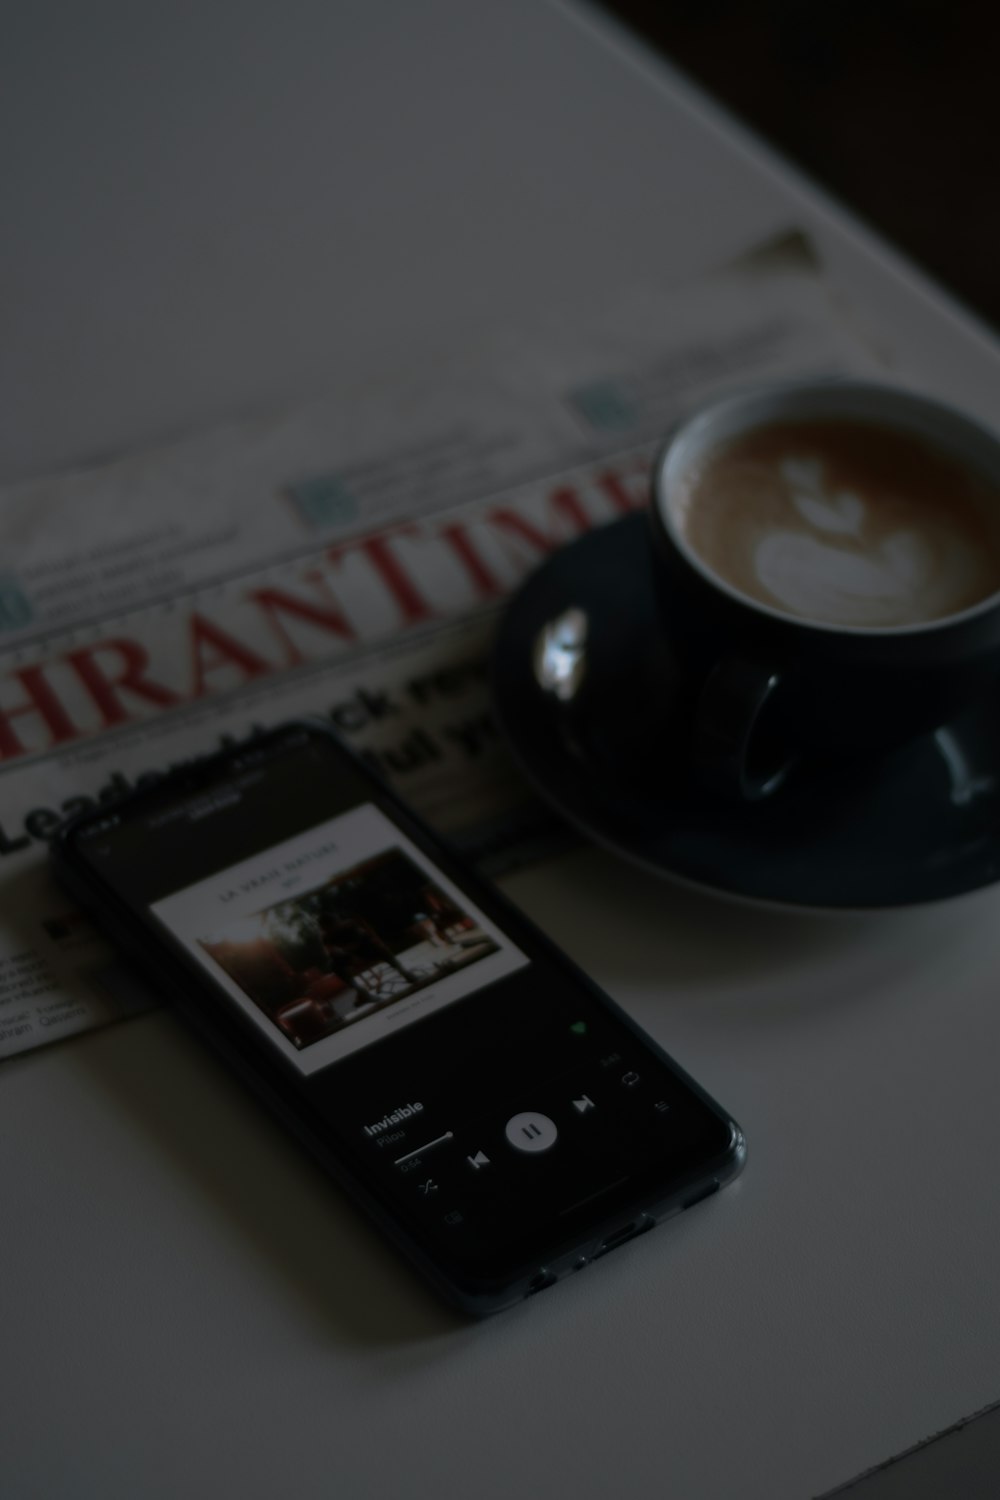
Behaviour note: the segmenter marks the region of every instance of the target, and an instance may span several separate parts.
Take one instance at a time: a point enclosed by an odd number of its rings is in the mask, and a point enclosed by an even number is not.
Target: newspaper
[[[467,364],[395,374],[374,388],[342,388],[295,412],[226,428],[88,469],[10,486],[0,500],[0,1059],[146,1008],[153,998],[53,884],[45,846],[65,816],[141,782],[142,777],[294,715],[323,715],[378,765],[416,809],[492,873],[550,850],[557,824],[532,798],[508,758],[490,712],[488,655],[502,602],[554,548],[645,505],[651,456],[671,424],[710,395],[753,380],[872,366],[872,357],[835,304],[805,242],[795,236],[689,286],[632,292],[568,341],[538,327],[471,354]]]

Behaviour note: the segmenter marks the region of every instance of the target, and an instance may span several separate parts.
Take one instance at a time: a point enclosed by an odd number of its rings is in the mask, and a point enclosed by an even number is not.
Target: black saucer
[[[873,762],[800,766],[776,797],[752,806],[727,803],[702,789],[686,761],[690,713],[654,612],[646,518],[639,514],[593,532],[554,555],[513,599],[499,630],[495,660],[495,693],[500,720],[521,765],[543,798],[587,836],[650,870],[739,897],[785,905],[855,909],[902,906],[952,897],[1000,879],[1000,703],[982,702],[947,726]],[[575,608],[588,618],[581,691],[563,704],[535,678],[535,647],[545,627]]]

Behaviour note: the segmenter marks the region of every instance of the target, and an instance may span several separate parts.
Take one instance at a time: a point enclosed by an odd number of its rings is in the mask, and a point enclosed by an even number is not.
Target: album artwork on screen
[[[152,914],[286,1057],[308,1074],[526,965],[527,957],[375,805],[366,804],[157,901]]]

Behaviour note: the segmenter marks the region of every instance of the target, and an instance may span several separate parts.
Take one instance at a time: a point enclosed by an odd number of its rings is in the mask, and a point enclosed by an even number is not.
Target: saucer
[[[794,907],[864,909],[906,906],[952,897],[1000,879],[1000,702],[981,702],[944,727],[874,761],[799,765],[776,796],[752,805],[728,802],[702,788],[686,758],[692,711],[656,613],[646,516],[639,513],[590,533],[554,554],[511,601],[498,633],[494,665],[495,698],[500,721],[519,763],[541,796],[584,835],[648,870],[735,897]],[[570,671],[546,678],[538,669],[539,643],[570,621]]]

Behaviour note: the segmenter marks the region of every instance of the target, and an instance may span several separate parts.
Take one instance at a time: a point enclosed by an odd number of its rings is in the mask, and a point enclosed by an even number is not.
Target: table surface
[[[992,1189],[1000,890],[918,912],[834,917],[755,912],[675,889],[586,850],[508,879],[507,891],[739,1117],[750,1139],[750,1166],[734,1188],[549,1295],[483,1325],[464,1325],[438,1307],[361,1220],[167,1013],[156,1013],[7,1063],[0,1073],[4,1471],[9,1496],[343,1495],[571,1495],[577,1500],[656,1488],[680,1496],[808,1497],[828,1489],[1000,1397],[999,1198]],[[0,283],[12,290],[0,360],[5,409],[0,477],[31,474],[285,402],[353,373],[365,379],[416,349],[469,349],[496,324],[544,309],[549,323],[577,326],[595,300],[631,283],[695,274],[791,223],[813,231],[829,271],[928,386],[994,419],[1000,394],[1000,354],[987,335],[907,266],[725,120],[688,85],[589,12],[533,0],[236,3],[138,8],[110,0],[96,7],[23,6],[6,36],[0,92],[0,176],[6,185]]]

